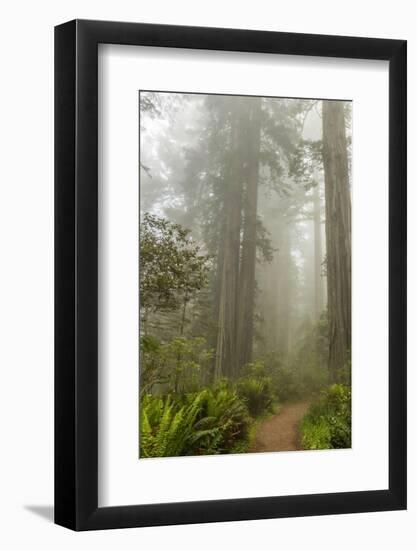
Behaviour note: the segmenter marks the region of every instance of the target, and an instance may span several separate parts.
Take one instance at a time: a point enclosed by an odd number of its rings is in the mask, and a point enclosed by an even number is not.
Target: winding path
[[[309,408],[310,402],[306,401],[302,401],[284,406],[280,413],[262,423],[259,427],[252,445],[248,452],[292,451],[301,449],[299,429],[299,425],[303,417]]]

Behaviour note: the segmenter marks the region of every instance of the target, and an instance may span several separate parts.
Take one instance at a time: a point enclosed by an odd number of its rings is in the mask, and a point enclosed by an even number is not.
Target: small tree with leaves
[[[207,285],[210,265],[210,257],[202,253],[199,246],[193,241],[189,230],[168,220],[149,213],[144,213],[140,230],[140,301],[142,326],[146,336],[149,317],[152,313],[160,312],[181,311],[181,317],[179,332],[183,334],[186,321],[186,308],[197,292]]]

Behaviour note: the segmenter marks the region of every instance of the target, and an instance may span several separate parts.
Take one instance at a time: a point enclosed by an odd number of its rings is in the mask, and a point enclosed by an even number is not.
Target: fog
[[[203,338],[206,347],[213,352],[207,367],[206,377],[226,376],[236,377],[243,365],[275,354],[282,362],[301,355],[305,349],[307,337],[320,320],[326,318],[327,288],[324,173],[322,155],[322,101],[316,100],[277,98],[262,98],[193,94],[140,92],[140,205],[142,223],[146,213],[179,225],[190,232],[186,237],[205,259],[205,283],[185,291],[185,298],[175,307],[159,307],[155,301],[146,311],[146,325],[143,305],[141,312],[141,332],[151,333],[164,342],[178,335]],[[350,102],[344,104],[347,138],[350,147]],[[293,360],[293,368],[302,368],[306,361]],[[327,358],[324,352],[318,359],[327,370]]]

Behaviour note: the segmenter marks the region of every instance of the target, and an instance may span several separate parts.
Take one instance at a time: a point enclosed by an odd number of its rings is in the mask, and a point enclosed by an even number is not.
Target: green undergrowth
[[[339,383],[331,385],[321,392],[319,399],[310,407],[301,424],[302,445],[304,449],[311,450],[328,449],[351,448],[351,389],[349,385]]]
[[[268,379],[263,377],[253,378],[248,374],[233,384],[224,380],[195,392],[182,394],[156,395],[142,395],[140,407],[140,458],[174,456],[189,456],[245,452],[251,446],[259,422],[278,412],[278,408]]]

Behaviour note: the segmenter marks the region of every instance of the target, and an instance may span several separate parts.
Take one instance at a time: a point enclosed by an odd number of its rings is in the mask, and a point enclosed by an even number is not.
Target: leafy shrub
[[[315,423],[304,423],[302,427],[302,431],[303,435],[302,440],[302,444],[304,449],[315,450],[319,450],[328,449],[332,448],[331,439],[331,431],[329,426],[323,418]]]
[[[252,417],[257,417],[269,411],[272,411],[272,407],[274,399],[271,384],[271,379],[267,377],[261,378],[243,378],[237,382],[237,392],[240,398],[245,402]]]
[[[302,444],[305,449],[351,448],[351,390],[350,386],[339,384],[333,384],[323,391],[318,402],[312,406],[307,414],[304,418],[301,426],[302,440]]]
[[[324,368],[313,368],[309,369],[305,368],[301,368],[295,364],[285,365],[278,354],[270,354],[265,359],[266,368],[271,385],[271,389],[276,399],[280,402],[291,401],[303,398],[313,393],[323,387],[325,377]]]
[[[140,341],[140,348],[141,394],[156,393],[159,388],[171,392],[188,392],[198,390],[201,385],[201,371],[207,367],[212,357],[212,350],[206,348],[205,338],[197,337],[188,338],[184,337],[176,337],[165,343],[161,343],[158,339],[152,336],[143,336]]]
[[[274,383],[275,394],[281,402],[295,400],[304,396],[300,386],[300,377],[295,370],[287,367],[281,367],[275,371],[273,379]]]
[[[295,382],[300,399],[310,395],[318,394],[329,382],[327,363],[318,366],[313,363],[304,366],[295,376]]]
[[[320,320],[313,324],[307,323],[303,327],[304,335],[300,338],[297,346],[286,356],[278,352],[269,353],[262,359],[265,366],[266,375],[271,378],[272,386],[275,395],[280,402],[291,401],[305,398],[318,393],[329,384],[327,364],[328,345],[327,336],[327,320],[324,314]]]
[[[265,378],[269,376],[269,374],[266,363],[260,360],[258,360],[253,362],[245,364],[242,369],[242,376],[249,378]]]

